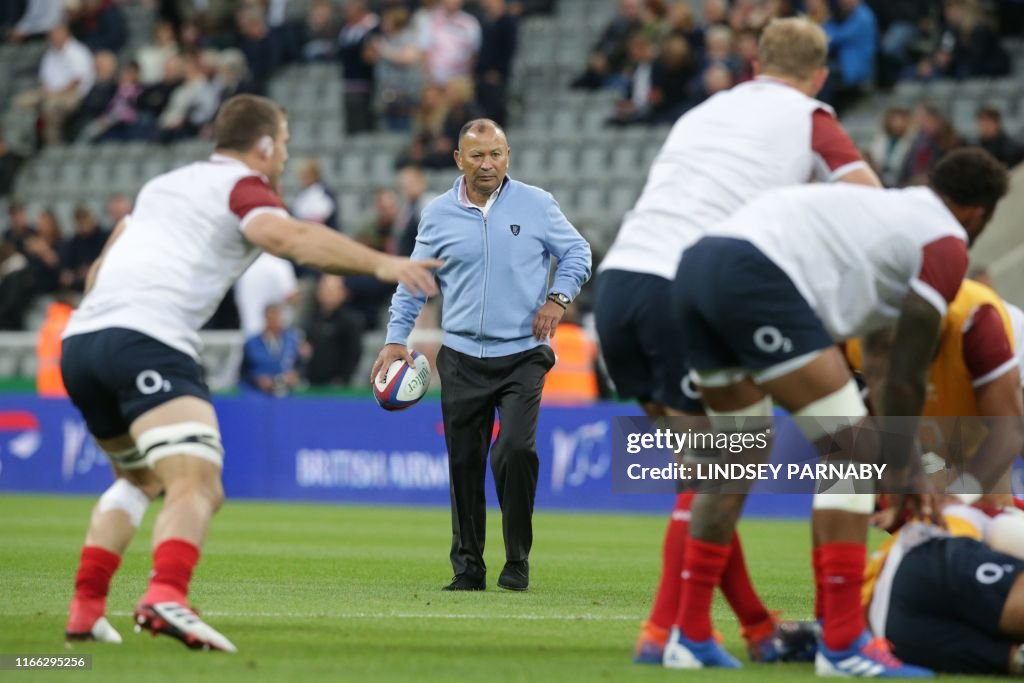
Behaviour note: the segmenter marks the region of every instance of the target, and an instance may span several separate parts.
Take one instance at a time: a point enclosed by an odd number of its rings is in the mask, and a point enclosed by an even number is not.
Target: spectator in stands
[[[701,76],[699,88],[691,101],[691,106],[695,106],[717,93],[731,88],[734,84],[734,77],[732,72],[726,65],[719,63],[714,63],[707,67],[703,72]]]
[[[930,104],[921,104],[915,108],[914,125],[917,133],[900,174],[899,186],[922,184],[927,181],[927,174],[931,167],[947,152],[960,145],[960,140],[953,126],[942,114],[938,108]]]
[[[121,7],[112,0],[81,0],[77,8],[69,13],[69,24],[74,35],[93,52],[104,51],[118,52],[123,48],[128,36],[126,21]]]
[[[1003,76],[1009,73],[1010,67],[1009,57],[1003,48],[991,19],[976,0],[946,0],[944,7],[945,27],[940,40],[940,47],[931,60],[935,75],[961,79],[988,76]]]
[[[32,300],[31,293],[31,275],[26,257],[17,251],[12,242],[2,241],[0,245],[0,330],[24,330],[24,317]]]
[[[16,175],[24,159],[22,156],[14,151],[9,144],[2,130],[0,130],[0,198],[8,196],[12,191]]]
[[[0,3],[0,40],[6,39],[7,37],[24,14],[27,7],[27,0],[9,0],[8,2]]]
[[[166,106],[161,113],[157,121],[158,131],[158,139],[163,143],[192,136],[198,131],[200,123],[189,116],[194,109],[202,103],[208,84],[203,68],[196,57],[188,56],[184,60],[184,81],[173,90]]]
[[[42,59],[39,71],[39,88],[17,95],[14,106],[23,110],[39,110],[44,120],[44,138],[47,144],[59,144],[63,139],[64,125],[68,117],[77,110],[82,98],[89,92],[94,80],[94,67],[92,55],[87,48],[71,36],[66,25],[59,24],[49,33],[49,46]]]
[[[15,200],[8,205],[8,227],[3,236],[3,241],[10,244],[19,252],[23,252],[25,241],[36,234],[35,228],[31,223],[27,209],[22,202]]]
[[[164,78],[166,61],[179,54],[179,49],[173,27],[169,22],[161,21],[154,26],[152,42],[144,46],[137,51],[135,60],[139,67],[141,84],[145,86],[156,84]]]
[[[100,255],[110,233],[100,228],[99,224],[90,209],[83,204],[74,209],[75,234],[64,243],[64,251],[61,255],[61,271],[60,282],[62,288],[82,292],[89,268]]]
[[[423,88],[422,52],[420,48],[420,38],[411,25],[409,11],[405,6],[396,3],[385,6],[381,17],[380,32],[371,38],[364,53],[365,58],[374,65],[374,77],[376,92],[376,111],[387,130],[409,130],[413,111]]]
[[[86,126],[106,112],[118,88],[118,62],[115,53],[108,51],[100,51],[95,54],[94,61],[95,80],[91,88],[82,100],[69,125],[68,136],[71,140],[77,138]]]
[[[112,232],[119,222],[130,214],[132,210],[132,200],[125,194],[121,192],[113,192],[108,197],[105,206],[105,216],[106,224]]]
[[[977,113],[976,119],[977,145],[988,151],[998,160],[1011,169],[1024,160],[1024,145],[1007,134],[1003,127],[1001,111],[993,107],[981,107]]]
[[[704,38],[704,55],[702,72],[712,65],[717,64],[726,67],[735,80],[741,70],[741,65],[738,57],[734,49],[734,35],[731,28],[723,26],[712,26],[706,32]]]
[[[265,308],[264,324],[261,332],[248,338],[244,344],[241,374],[241,387],[279,397],[288,395],[301,382],[297,369],[299,362],[300,339],[296,330],[285,323],[281,306],[277,305],[270,305]]]
[[[379,17],[369,10],[366,0],[347,0],[344,6],[344,21],[338,37],[338,53],[342,67],[345,120],[345,129],[350,134],[371,130],[375,127],[373,105],[374,65],[367,58],[369,54],[367,48],[379,25]]]
[[[397,177],[398,186],[402,201],[401,209],[396,220],[396,228],[400,236],[398,248],[398,254],[402,256],[410,256],[414,247],[421,214],[426,205],[433,199],[433,195],[427,192],[427,182],[423,170],[417,166],[410,165],[400,168]]]
[[[396,232],[399,209],[397,197],[395,192],[389,188],[379,188],[375,193],[374,198],[375,214],[372,220],[364,226],[356,235],[356,240],[374,249],[395,255],[398,251],[398,244]]]
[[[336,58],[337,38],[339,29],[330,0],[313,0],[309,8],[304,28],[304,37],[301,57],[304,62],[327,62],[332,61]]]
[[[475,101],[473,86],[473,81],[469,78],[461,77],[450,80],[445,87],[445,95],[447,112],[442,127],[441,136],[435,140],[434,147],[437,153],[441,155],[447,155],[448,161],[444,167],[454,167],[454,161],[451,154],[457,145],[459,134],[465,123],[482,115]]]
[[[264,94],[271,75],[284,61],[281,44],[273,36],[262,11],[258,6],[244,6],[238,13],[236,21],[239,38],[238,47],[245,56],[251,80],[246,89],[256,94]]]
[[[481,26],[482,36],[480,51],[474,67],[476,95],[484,116],[504,125],[507,118],[507,106],[508,84],[518,43],[518,18],[510,13],[505,0],[482,0],[481,4],[484,10],[484,20]]]
[[[915,63],[920,55],[916,54],[916,44],[926,39],[932,31],[941,5],[941,0],[886,0],[871,4],[876,14],[880,29],[880,48],[878,57],[879,81],[882,86],[890,86],[900,78],[907,65]]]
[[[736,54],[738,65],[738,71],[735,78],[738,83],[752,80],[756,77],[755,68],[758,57],[757,53],[758,49],[759,35],[754,29],[744,29],[736,35]]]
[[[118,81],[117,88],[105,111],[90,123],[85,132],[87,138],[99,142],[115,140],[132,140],[144,136],[145,132],[139,128],[140,118],[139,100],[143,92],[139,79],[139,68],[133,61],[122,68]]]
[[[388,254],[397,254],[399,245],[399,229],[405,227],[398,224],[399,208],[396,192],[389,188],[379,188],[374,194],[375,213],[373,218],[356,233],[355,239],[361,243]],[[346,286],[350,293],[349,304],[362,315],[368,330],[376,329],[379,325],[381,312],[386,306],[395,290],[394,286],[386,284],[368,276],[352,276],[346,278]]]
[[[703,32],[697,26],[692,6],[688,3],[677,3],[670,7],[667,21],[669,34],[677,35],[685,39],[693,51],[703,47]]]
[[[185,68],[183,59],[177,55],[173,55],[164,62],[164,76],[162,80],[144,88],[138,99],[139,121],[140,130],[147,136],[155,135],[156,124],[157,120],[166,107],[172,94],[184,81]]]
[[[334,194],[323,182],[319,163],[315,158],[300,159],[296,164],[296,175],[302,188],[292,204],[292,214],[299,219],[326,225],[336,230],[340,229],[338,222],[337,200]]]
[[[464,0],[439,0],[438,5],[427,14],[421,27],[421,45],[425,54],[425,66],[428,79],[432,82],[443,85],[456,78],[472,78],[474,61],[481,46],[482,35],[480,24],[476,18],[462,10]]]
[[[27,258],[31,277],[33,293],[37,295],[48,294],[57,291],[60,285],[60,267],[61,233],[56,216],[51,209],[45,209],[38,214],[36,232],[24,240],[23,251]]]
[[[350,383],[361,359],[363,348],[362,337],[365,325],[362,315],[346,304],[349,296],[343,277],[324,274],[319,280],[316,291],[316,307],[312,319],[305,331],[310,350],[306,373],[309,383],[314,386],[344,386]]]
[[[588,89],[598,89],[614,85],[613,80],[627,65],[627,46],[630,36],[643,27],[640,18],[640,0],[619,0],[618,13],[605,28],[591,51],[586,71],[573,82],[573,87]]]
[[[52,0],[28,0],[23,14],[17,23],[7,36],[8,41],[17,42],[49,34],[62,21],[64,8],[63,3]]]
[[[819,97],[839,109],[844,108],[861,96],[872,83],[874,76],[874,66],[878,40],[877,24],[873,11],[863,0],[838,0],[839,13],[823,25],[830,42],[830,74],[827,84]]]
[[[652,97],[653,74],[656,54],[655,46],[648,35],[641,30],[629,37],[628,46],[628,60],[630,71],[624,93],[624,97],[617,102],[615,112],[610,123],[621,125],[646,122],[650,120]]]
[[[903,107],[892,107],[884,113],[882,129],[875,135],[870,144],[867,156],[869,161],[886,187],[898,187],[907,157],[916,138],[910,125],[911,121],[910,111]]]

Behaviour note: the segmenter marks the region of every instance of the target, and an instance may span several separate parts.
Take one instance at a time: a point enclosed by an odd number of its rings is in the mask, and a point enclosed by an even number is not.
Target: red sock
[[[1024,499],[1013,496],[1012,498],[1014,506],[1018,509],[1024,511]]]
[[[732,545],[722,545],[704,542],[689,536],[686,543],[683,564],[683,583],[681,599],[675,622],[685,636],[693,641],[704,641],[712,636],[711,605],[715,587],[719,584],[727,563]]]
[[[740,539],[738,532],[733,535],[729,557],[721,578],[721,589],[723,593],[743,627],[749,627],[761,624],[769,619],[769,614],[756,592],[749,577]]]
[[[153,571],[148,589],[141,603],[168,602],[186,603],[189,584],[193,570],[199,559],[199,548],[184,539],[168,539],[157,546],[154,551]]]
[[[104,615],[111,580],[122,559],[119,555],[97,546],[84,546],[81,551],[80,562],[75,581],[75,592],[69,611],[69,616],[66,629],[67,633],[83,633],[90,630],[98,618]]]
[[[662,629],[670,629],[678,609],[682,585],[681,573],[690,517],[690,509],[695,493],[684,493],[677,496],[676,503],[669,520],[663,544],[661,576],[648,622]]]
[[[812,553],[812,565],[814,577],[815,591],[814,613],[816,618],[819,622],[823,621],[824,615],[824,588],[821,552],[821,548],[815,547]]]
[[[846,650],[861,634],[865,629],[864,611],[861,602],[861,592],[866,559],[865,545],[850,543],[830,543],[820,546],[821,579],[823,583],[823,638],[827,647],[833,650]]]
[[[82,600],[105,600],[108,594],[111,580],[121,561],[121,556],[98,546],[84,546],[81,551],[80,562],[75,581],[75,598]]]

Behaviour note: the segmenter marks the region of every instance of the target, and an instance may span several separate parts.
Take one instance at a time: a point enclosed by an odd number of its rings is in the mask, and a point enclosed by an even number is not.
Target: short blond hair
[[[777,19],[770,22],[763,32],[758,45],[758,58],[761,65],[761,71],[767,75],[796,78],[802,80],[810,78],[815,72],[826,64],[828,49],[828,41],[825,33],[819,25],[808,19],[800,17]]]

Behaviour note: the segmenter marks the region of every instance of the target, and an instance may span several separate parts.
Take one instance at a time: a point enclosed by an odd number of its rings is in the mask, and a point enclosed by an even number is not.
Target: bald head
[[[503,129],[491,119],[475,119],[464,125],[460,132],[458,149],[454,153],[456,164],[465,176],[465,185],[470,200],[480,206],[484,205],[491,194],[502,184],[507,171],[509,160],[509,146]]]
[[[484,118],[479,118],[467,122],[460,130],[458,142],[459,149],[462,150],[467,136],[471,136],[475,138],[483,137],[496,136],[503,140],[507,147],[507,138],[503,129],[498,123],[490,119]]]

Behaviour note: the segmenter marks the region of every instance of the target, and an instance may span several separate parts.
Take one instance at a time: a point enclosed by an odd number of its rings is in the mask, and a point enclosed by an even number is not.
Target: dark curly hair
[[[948,153],[934,166],[929,175],[929,184],[938,194],[959,205],[970,207],[983,207],[990,215],[1002,197],[1007,193],[1009,185],[1009,176],[1006,167],[987,151],[980,148],[961,148]]]

